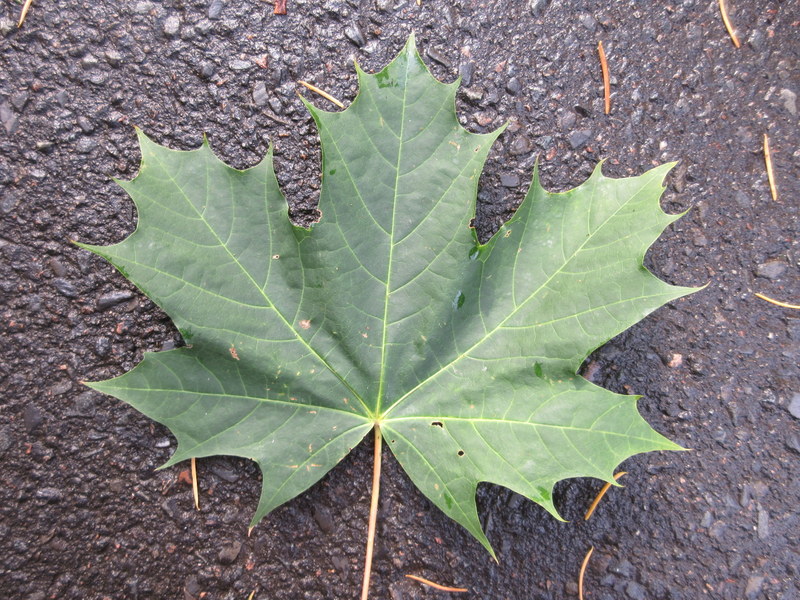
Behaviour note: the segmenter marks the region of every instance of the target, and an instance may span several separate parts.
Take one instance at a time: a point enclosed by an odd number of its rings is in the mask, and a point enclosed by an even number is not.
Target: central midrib
[[[402,161],[405,127],[405,118],[407,99],[409,68],[413,57],[408,55],[406,64],[401,113],[400,129],[398,138],[399,144],[397,159],[395,169],[395,175],[394,192],[392,202],[392,217],[389,235],[389,251],[387,265],[386,287],[384,303],[384,310],[382,327],[381,360],[379,375],[379,386],[377,394],[374,417],[379,418],[381,411],[381,407],[385,384],[386,354],[387,345],[386,340],[388,328],[388,317],[393,260],[395,225],[397,203],[400,173],[400,166]]]

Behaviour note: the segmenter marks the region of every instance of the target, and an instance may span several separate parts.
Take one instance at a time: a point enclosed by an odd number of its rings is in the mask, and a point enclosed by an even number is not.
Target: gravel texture
[[[101,244],[119,242],[136,226],[133,204],[111,178],[133,178],[139,165],[133,124],[177,150],[198,147],[204,131],[217,154],[237,168],[254,165],[274,142],[277,174],[299,223],[313,220],[319,185],[319,140],[297,91],[328,110],[335,107],[296,85],[303,78],[348,103],[357,91],[353,60],[371,72],[398,53],[411,30],[437,78],[463,77],[456,108],[465,127],[480,133],[511,123],[496,145],[481,180],[476,225],[484,239],[512,214],[523,195],[537,155],[545,186],[557,191],[579,184],[602,157],[607,176],[633,175],[665,161],[680,161],[669,178],[663,207],[672,212],[693,209],[665,233],[645,263],[670,283],[709,287],[660,310],[589,357],[585,376],[616,391],[641,394],[640,410],[654,427],[692,452],[648,454],[625,462],[624,488],[612,489],[588,523],[581,516],[601,484],[577,479],[559,485],[556,503],[568,522],[557,522],[538,507],[505,489],[484,485],[479,491],[480,514],[501,564],[419,495],[393,459],[386,455],[372,598],[402,600],[440,596],[403,576],[411,573],[472,590],[462,597],[517,600],[576,598],[578,566],[590,545],[596,548],[586,574],[587,597],[594,600],[732,598],[791,600],[800,597],[800,395],[800,311],[767,304],[753,292],[800,303],[798,264],[800,5],[793,0],[732,0],[728,10],[743,43],[737,50],[724,30],[715,0],[655,2],[421,0],[289,0],[283,17],[262,0],[111,1],[88,3],[34,2],[22,29],[15,28],[20,5],[7,1],[0,9],[0,523],[0,590],[6,599],[246,599],[339,599],[359,593],[372,457],[365,443],[311,490],[277,510],[247,536],[260,485],[254,464],[222,457],[199,461],[202,511],[195,512],[182,466],[156,472],[175,447],[169,432],[117,401],[88,390],[79,382],[114,376],[132,368],[146,351],[173,348],[181,341],[165,316],[106,263],[70,244],[72,239]],[[596,45],[603,40],[611,74],[612,112],[605,116]],[[779,197],[770,197],[762,150],[762,135],[769,133]]]

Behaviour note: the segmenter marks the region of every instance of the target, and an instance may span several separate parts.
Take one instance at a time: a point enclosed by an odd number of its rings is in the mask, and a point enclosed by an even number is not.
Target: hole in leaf
[[[463,450],[459,450],[458,453],[457,453],[459,457],[460,457],[464,456],[465,452]]]
[[[437,426],[441,428],[443,428],[443,423],[438,421],[435,421],[431,423],[431,426]]]

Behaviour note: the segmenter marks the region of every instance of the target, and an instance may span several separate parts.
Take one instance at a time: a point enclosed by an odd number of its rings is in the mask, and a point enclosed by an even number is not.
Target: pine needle
[[[406,574],[405,577],[421,583],[425,585],[429,586],[440,591],[450,592],[455,593],[461,593],[470,591],[466,588],[462,588],[450,587],[439,584],[418,576],[409,574]]]
[[[191,461],[191,474],[193,493],[194,501],[196,510],[200,511],[199,500],[199,494],[197,474],[196,465],[196,458],[192,456]]]
[[[297,82],[310,90],[325,98],[339,107],[344,109],[344,104],[333,96],[311,84],[301,80]]]
[[[591,546],[584,559],[581,565],[579,573],[578,584],[579,600],[584,600],[583,591],[583,583],[585,571],[588,564],[590,558],[595,547]]]
[[[719,0],[719,6],[722,18],[725,26],[736,48],[740,48],[740,43],[731,23],[728,17],[725,0]]]
[[[605,114],[609,114],[611,109],[610,90],[610,83],[608,67],[602,41],[598,41],[598,51],[601,67],[603,79],[604,89]]]
[[[607,492],[611,485],[608,481],[601,489],[589,507],[585,515],[584,519],[588,520],[591,516],[601,500]],[[614,479],[617,480],[621,477],[627,474],[627,472],[620,472],[614,475]]]
[[[764,142],[763,147],[768,180],[773,201],[777,201],[777,189],[775,183],[769,143],[768,135],[764,133]]]
[[[779,301],[771,298],[767,296],[760,293],[755,293],[754,295],[759,298],[768,302],[784,308],[788,308],[798,310],[800,310],[800,305],[792,304]]]
[[[18,24],[18,29],[22,26],[26,18],[28,12],[31,6],[33,0],[26,0],[22,8],[19,19]]]

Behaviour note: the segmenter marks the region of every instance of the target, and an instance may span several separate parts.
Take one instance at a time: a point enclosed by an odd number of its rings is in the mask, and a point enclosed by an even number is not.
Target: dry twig
[[[768,136],[765,132],[763,147],[768,180],[773,201],[777,201],[777,189],[775,183]]]
[[[601,67],[603,79],[604,89],[605,114],[609,114],[611,109],[610,90],[610,82],[607,62],[603,46],[602,41],[598,41],[598,51]]]
[[[760,293],[755,293],[754,295],[759,298],[768,302],[784,308],[788,308],[793,309],[800,310],[800,305],[792,304],[779,301],[771,298],[767,296]]]
[[[579,573],[578,584],[579,600],[583,600],[583,583],[585,571],[588,564],[590,558],[595,547],[591,546],[584,559],[581,565]]]
[[[611,485],[608,481],[601,489],[589,507],[585,515],[584,519],[588,520],[591,516],[601,500],[607,492]],[[614,475],[614,479],[617,480],[621,477],[627,474],[627,472],[620,472]]]
[[[406,573],[405,577],[429,586],[441,591],[456,593],[468,592],[469,590],[466,588],[460,588],[445,586],[415,575],[407,574]]]
[[[728,17],[725,0],[719,0],[719,7],[724,24],[736,48],[740,48],[740,43],[731,23]]]
[[[298,83],[304,86],[310,90],[325,98],[339,107],[344,109],[344,104],[333,96],[311,84],[308,83],[302,80],[299,80]]]
[[[18,29],[22,26],[24,22],[33,0],[26,0],[22,8],[19,19],[18,24]]]

